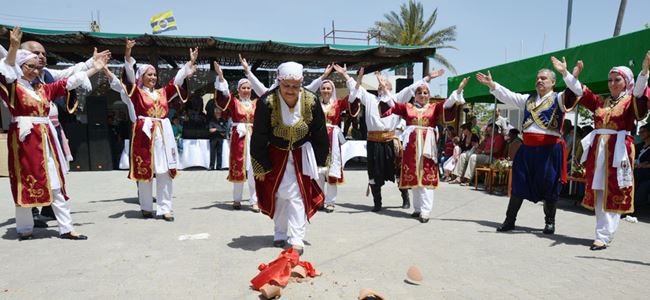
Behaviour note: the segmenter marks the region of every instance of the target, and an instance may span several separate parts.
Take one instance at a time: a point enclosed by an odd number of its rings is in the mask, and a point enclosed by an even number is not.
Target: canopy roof
[[[464,91],[464,96],[467,102],[493,102],[494,98],[489,92],[488,88],[482,85],[474,78],[476,73],[490,71],[494,80],[513,91],[521,93],[533,93],[535,89],[535,81],[537,70],[544,68],[554,70],[549,57],[554,56],[558,58],[566,57],[570,72],[578,60],[582,60],[585,66],[579,79],[592,90],[597,93],[608,93],[607,82],[607,76],[610,69],[615,66],[629,66],[635,74],[639,72],[646,52],[650,49],[650,28],[624,35],[533,57],[509,63],[491,67],[448,78],[448,90],[453,91],[464,77],[472,77]],[[557,79],[556,90],[564,88],[565,85],[560,75],[556,73]]]
[[[281,63],[287,61],[296,61],[303,64],[306,68],[322,68],[331,63],[347,64],[349,69],[353,69],[364,66],[367,72],[393,67],[404,63],[423,62],[434,55],[436,50],[434,47],[337,45],[321,44],[290,43],[267,40],[249,40],[209,36],[185,36],[113,33],[50,30],[27,28],[23,28],[23,41],[34,40],[43,44],[50,57],[62,62],[76,62],[85,60],[91,56],[93,47],[110,50],[115,58],[120,60],[124,53],[125,38],[135,39],[138,43],[132,54],[139,62],[148,62],[155,65],[161,60],[173,67],[180,65],[189,59],[188,47],[200,47],[200,63],[211,64],[211,60],[217,60],[224,66],[239,66],[238,54],[241,53],[249,62],[253,68],[275,68]],[[14,26],[0,25],[0,40],[6,41],[8,37],[7,31]]]

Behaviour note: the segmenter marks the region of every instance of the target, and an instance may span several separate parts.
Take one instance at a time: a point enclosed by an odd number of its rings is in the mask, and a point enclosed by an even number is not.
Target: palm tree
[[[437,49],[456,48],[448,43],[456,40],[456,26],[452,26],[435,31],[433,27],[437,19],[437,7],[425,22],[423,4],[414,0],[409,0],[409,2],[401,5],[399,12],[393,11],[384,15],[385,20],[375,22],[375,26],[370,30],[379,33],[378,39],[380,43],[385,43],[391,45],[418,46],[425,46],[436,47]],[[446,58],[436,51],[433,60],[439,63],[454,73],[456,73],[455,68]],[[408,78],[413,78],[413,63],[407,67],[407,74]]]

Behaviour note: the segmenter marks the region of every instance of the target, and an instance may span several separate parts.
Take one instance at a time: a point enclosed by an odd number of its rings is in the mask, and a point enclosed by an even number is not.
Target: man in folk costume
[[[128,178],[138,182],[138,196],[143,218],[150,218],[154,216],[152,188],[154,175],[157,181],[156,192],[157,206],[155,215],[169,222],[175,221],[172,212],[172,180],[177,174],[178,161],[179,157],[176,143],[170,121],[167,117],[169,110],[169,101],[177,96],[183,102],[187,101],[187,89],[183,86],[186,78],[191,77],[196,69],[194,64],[198,56],[198,49],[190,49],[190,61],[183,66],[169,83],[159,89],[155,88],[158,79],[155,67],[149,64],[141,65],[135,73],[133,67],[136,62],[131,56],[131,51],[136,42],[127,38],[126,43],[124,72],[122,82],[105,67],[104,72],[111,79],[110,84],[111,88],[119,93],[122,101],[126,104],[130,119],[133,123],[130,157],[130,167]]]
[[[42,83],[48,84],[69,77],[78,72],[84,72],[92,68],[94,61],[106,57],[110,57],[110,51],[106,50],[98,53],[96,47],[92,57],[84,62],[78,63],[65,69],[59,70],[47,68],[47,53],[43,45],[36,41],[25,41],[19,47],[36,55],[38,59],[37,69],[39,69],[38,77],[34,80],[33,84]],[[67,105],[64,97],[60,97],[50,102],[50,109],[49,116],[55,128],[57,137],[62,147],[65,158],[63,161],[69,169],[69,161],[73,160],[67,139],[59,120],[59,106],[66,114],[73,114],[77,107],[77,102],[73,101]],[[34,215],[34,223],[36,228],[44,228],[49,227],[45,221],[38,217],[39,212],[37,207],[33,207],[32,211]],[[51,206],[47,205],[42,207],[40,213],[41,217],[56,219]],[[0,45],[0,59],[4,58],[8,52]]]
[[[48,116],[51,102],[58,97],[65,96],[67,107],[74,101],[75,96],[72,90],[81,85],[88,91],[92,88],[88,77],[105,67],[108,57],[94,61],[93,67],[84,72],[79,72],[66,79],[62,79],[50,84],[34,83],[39,73],[37,55],[25,50],[18,50],[22,34],[20,28],[16,27],[10,33],[10,47],[6,58],[0,61],[0,96],[9,109],[12,119],[8,134],[9,166],[11,189],[16,207],[16,228],[20,240],[31,239],[34,225],[31,208],[51,204],[59,226],[60,238],[84,241],[87,237],[74,232],[65,187],[64,175],[67,171],[67,165],[63,163],[64,155],[55,133],[54,127]]]
[[[245,78],[239,80],[237,86],[238,96],[231,94],[228,88],[228,84],[218,63],[214,61],[214,68],[217,73],[217,77],[215,81],[215,97],[216,105],[224,111],[232,120],[232,130],[230,142],[230,152],[228,181],[233,182],[233,208],[238,211],[241,207],[241,203],[243,195],[244,182],[248,182],[250,197],[251,210],[254,212],[259,212],[255,187],[254,177],[251,171],[250,152],[250,140],[253,129],[253,122],[257,100],[251,100],[251,84],[249,80]],[[248,66],[240,55],[242,63],[247,71]]]
[[[382,118],[378,106],[379,102],[391,101],[405,103],[413,97],[416,89],[422,84],[431,80],[431,76],[427,75],[421,80],[415,82],[395,95],[392,92],[392,87],[389,82],[386,82],[387,87],[381,91],[379,97],[370,93],[360,86],[361,82],[356,81],[348,75],[345,67],[334,65],[335,70],[345,78],[350,94],[349,102],[353,102],[358,98],[365,107],[365,118],[368,131],[367,140],[367,151],[369,186],[373,196],[374,206],[372,212],[379,212],[382,208],[381,188],[386,181],[395,181],[402,151],[400,143],[394,132],[400,121],[400,117],[395,115]],[[401,208],[410,208],[410,202],[407,189],[400,188],[403,202]]]
[[[582,89],[573,74],[567,73],[563,78],[568,89],[558,93],[553,91],[556,81],[555,73],[548,69],[540,69],[536,75],[536,94],[521,94],[510,91],[493,80],[489,71],[485,74],[479,72],[476,76],[477,80],[490,88],[490,93],[502,102],[519,108],[524,111],[523,128],[523,143],[513,160],[512,175],[512,194],[508,205],[505,221],[496,230],[500,232],[514,230],[516,217],[524,198],[533,202],[544,201],[545,226],[543,230],[544,234],[553,234],[555,230],[556,205],[562,185],[567,180],[566,169],[566,150],[561,135],[565,112],[570,111],[574,107],[565,104],[571,103],[567,98],[572,97],[572,93],[566,94],[567,90],[578,92]]]
[[[320,103],[325,115],[330,147],[329,152],[330,159],[328,165],[320,170],[318,183],[325,194],[325,211],[329,213],[333,212],[337,196],[337,185],[344,183],[343,170],[344,167],[342,159],[341,147],[346,141],[340,127],[342,116],[344,112],[350,113],[352,118],[356,118],[360,110],[360,101],[349,103],[347,94],[344,98],[339,99],[337,98],[335,86],[332,80],[326,79],[332,71],[333,66],[329,65],[323,74],[304,88],[320,95]]]
[[[609,96],[601,96],[593,93],[588,87],[584,86],[574,94],[579,98],[573,97],[573,105],[576,102],[594,113],[594,130],[582,139],[583,153],[580,162],[585,163],[585,195],[582,201],[582,206],[595,211],[596,219],[595,238],[590,250],[602,250],[607,248],[612,241],[619,222],[621,213],[634,213],[634,197],[633,176],[635,148],[634,139],[630,132],[636,127],[635,122],[642,120],[647,116],[650,96],[650,90],[647,86],[650,61],[650,50],[645,56],[636,84],[632,72],[628,67],[620,66],[612,68],[608,74],[608,82]],[[557,70],[562,73],[566,73],[566,61],[560,61],[553,58]],[[582,61],[577,64],[577,69],[582,70]]]
[[[303,76],[303,66],[294,62],[286,62],[279,66],[276,82],[256,106],[253,134],[251,140],[251,161],[256,183],[259,205],[262,212],[272,218],[275,224],[273,245],[282,248],[286,242],[302,254],[303,249],[306,223],[323,203],[324,196],[316,181],[318,177],[318,167],[326,165],[329,146],[325,118],[317,96],[301,87]]]

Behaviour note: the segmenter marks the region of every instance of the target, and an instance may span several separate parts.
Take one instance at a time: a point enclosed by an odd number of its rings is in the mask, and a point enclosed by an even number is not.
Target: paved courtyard
[[[646,299],[650,291],[650,223],[630,223],[622,220],[613,245],[605,251],[593,252],[588,249],[594,234],[595,216],[569,201],[563,201],[557,214],[557,230],[555,235],[542,235],[543,219],[542,206],[526,202],[520,211],[517,231],[510,233],[496,233],[495,228],[504,218],[508,198],[454,185],[442,184],[436,191],[431,221],[424,225],[409,217],[411,211],[398,208],[401,201],[394,183],[383,188],[386,209],[379,214],[368,212],[373,200],[365,196],[367,179],[365,171],[350,171],[345,174],[348,183],[339,188],[338,204],[334,213],[317,212],[307,230],[304,260],[310,261],[323,275],[305,283],[291,283],[283,291],[283,299],[356,299],[360,288],[372,288],[390,299],[578,299],[591,298]],[[67,180],[74,222],[78,231],[89,236],[89,241],[72,241],[57,239],[56,221],[49,221],[50,228],[34,230],[35,240],[19,242],[15,231],[14,208],[10,193],[8,178],[0,178],[0,260],[3,271],[0,277],[0,298],[15,299],[161,298],[166,299],[260,299],[257,292],[250,289],[249,280],[257,274],[257,266],[275,259],[280,250],[271,247],[273,222],[268,217],[245,210],[230,210],[232,187],[225,179],[225,171],[183,171],[174,183],[175,223],[141,219],[137,201],[135,184],[126,179],[126,171],[70,173]],[[425,279],[421,287],[404,283],[405,273],[410,265],[418,265]],[[182,235],[208,233],[208,239],[178,240]]]

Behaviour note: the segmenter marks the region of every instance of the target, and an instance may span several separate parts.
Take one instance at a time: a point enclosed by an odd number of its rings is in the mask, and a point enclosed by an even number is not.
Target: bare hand
[[[101,52],[98,52],[96,47],[94,47],[93,56],[93,60],[98,60],[103,58],[101,57],[106,57],[110,59],[111,55],[111,53],[109,50],[105,50]]]
[[[264,181],[265,177],[266,174],[257,174],[255,175],[254,175],[256,180],[262,182]]]
[[[648,73],[649,68],[650,64],[650,49],[646,54],[644,60],[643,59],[642,70],[642,74],[647,75]]]
[[[428,75],[428,80],[424,79],[427,81],[429,81],[440,76],[444,74],[444,69],[440,69],[436,70],[431,70]]]
[[[494,89],[495,85],[495,84],[492,78],[490,71],[488,70],[486,75],[480,72],[476,74],[476,79],[482,84],[489,87],[490,89]]]
[[[362,82],[364,74],[365,74],[365,69],[366,68],[362,67],[358,70],[357,78],[356,82],[357,81],[355,89],[359,89],[360,86]],[[344,68],[347,70],[346,66],[344,64]]]
[[[470,76],[463,78],[456,91],[458,95],[459,94],[463,91],[463,90],[467,84],[470,78]]]
[[[332,72],[333,68],[332,64],[328,64],[328,65],[325,70],[325,71],[322,76],[322,78],[327,78],[330,74]]]
[[[347,74],[347,68],[345,64],[344,67],[339,66],[338,64],[335,64],[332,66],[336,72],[342,75],[345,74]]]
[[[250,69],[250,67],[246,59],[241,56],[243,55],[239,54],[239,57],[240,63],[245,72],[248,73]]]
[[[584,67],[584,64],[582,60],[579,60],[576,64],[573,69],[572,74],[575,78],[578,78],[582,71]]]
[[[111,56],[101,55],[97,58],[93,59],[93,67],[98,71],[99,71],[103,70],[106,66],[110,57]]]
[[[221,82],[224,82],[225,80],[222,69],[217,61],[214,61],[213,63],[215,71],[216,72],[218,77]]]
[[[10,31],[10,47],[13,46],[17,48],[20,46],[21,41],[23,33],[20,27],[16,26],[13,30]]]
[[[136,44],[136,41],[134,40],[129,40],[127,37],[126,40],[126,48],[127,50],[131,50]]]
[[[193,49],[191,47],[189,50],[190,56],[190,60],[193,65],[196,61],[198,57],[198,47],[197,47]]]
[[[567,65],[565,57],[562,57],[562,61],[553,56],[552,55],[551,59],[554,69],[564,76],[566,76],[567,72]]]

